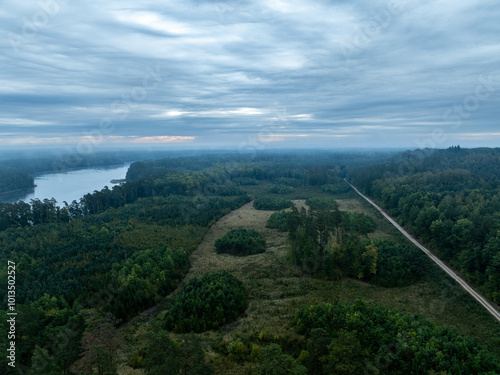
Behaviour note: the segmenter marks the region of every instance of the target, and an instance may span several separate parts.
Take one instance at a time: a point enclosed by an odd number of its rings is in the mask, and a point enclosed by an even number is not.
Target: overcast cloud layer
[[[4,0],[0,10],[1,52],[0,61],[0,146],[62,144],[115,145],[163,145],[192,147],[227,146],[246,148],[291,147],[319,145],[323,147],[447,147],[452,144],[467,146],[500,146],[500,5],[497,0],[469,0],[331,1],[309,0],[204,1],[54,0]]]

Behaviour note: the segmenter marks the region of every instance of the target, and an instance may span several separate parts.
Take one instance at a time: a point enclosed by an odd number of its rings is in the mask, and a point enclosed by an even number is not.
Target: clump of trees
[[[278,212],[274,212],[269,218],[266,224],[266,228],[275,229],[276,229],[281,232],[286,232],[288,228],[287,225],[287,221],[288,215],[291,213],[288,211],[280,211]]]
[[[246,193],[238,187],[234,185],[224,185],[222,186],[217,186],[215,187],[213,195],[224,196],[236,196],[245,195]]]
[[[233,255],[244,256],[252,255],[262,253],[266,251],[266,242],[264,238],[261,234],[254,230],[242,228],[238,228],[229,231],[222,237],[215,241],[215,246],[216,252],[219,254],[224,253]]]
[[[260,349],[258,360],[258,365],[255,372],[259,375],[307,375],[307,368],[303,366],[296,360],[288,354],[282,352],[282,348],[276,344],[270,344]]]
[[[295,188],[291,186],[283,185],[273,185],[269,190],[270,193],[275,194],[281,194],[281,195],[293,193],[295,190]]]
[[[429,266],[429,262],[422,252],[412,247],[384,240],[369,240],[367,235],[375,230],[376,226],[372,218],[362,213],[340,211],[336,207],[332,210],[323,208],[309,211],[295,209],[273,213],[268,221],[268,227],[279,229],[284,228],[289,232],[288,236],[297,271],[300,265],[303,272],[320,275],[332,279],[338,279],[344,276],[356,278],[386,287],[391,287],[409,285],[419,281],[424,275],[424,270]]]
[[[336,184],[326,184],[321,186],[320,188],[323,192],[331,194],[343,194],[348,193],[352,191],[351,187],[347,184],[343,182],[339,181],[338,180]]]
[[[21,189],[34,188],[34,178],[25,172],[9,168],[0,167],[0,194]]]
[[[371,243],[364,244],[367,234],[375,231],[375,224],[372,218],[364,214],[339,211],[337,207],[333,210],[325,209],[307,211],[303,209],[299,211],[294,207],[287,216],[287,229],[296,268],[300,264],[305,272],[312,274],[320,272],[327,276],[335,279],[344,274],[361,278],[365,277],[376,272],[376,265],[377,252]]]
[[[371,277],[370,282],[385,287],[395,287],[411,285],[417,282],[423,278],[426,270],[432,267],[429,260],[421,251],[414,247],[408,245],[385,240],[377,240],[372,242],[377,250],[378,255],[377,260],[377,273]]]
[[[258,210],[271,210],[275,211],[278,210],[282,210],[293,206],[293,202],[284,198],[280,197],[270,196],[263,196],[257,197],[254,201],[254,207]]]
[[[166,247],[163,247],[151,250],[150,249],[134,253],[123,266],[115,266],[117,290],[113,303],[109,305],[109,308],[117,318],[127,320],[134,316],[139,312],[157,303],[166,295],[174,290],[177,285],[188,271],[190,265],[189,258],[189,253],[181,249],[172,250]]]
[[[236,177],[231,180],[236,184],[242,186],[247,186],[258,185],[258,181],[256,179],[247,177]]]
[[[210,375],[214,373],[214,369],[205,363],[205,356],[199,341],[194,334],[187,335],[179,342],[171,339],[168,332],[162,330],[156,333],[153,333],[149,339],[142,362],[146,374],[151,375],[179,374],[194,375]]]
[[[168,311],[165,318],[165,327],[169,330],[182,333],[188,333],[193,331],[197,333],[218,328],[237,319],[240,315],[244,313],[248,305],[248,295],[244,284],[230,273],[226,271],[207,273],[199,278],[195,278],[189,281],[182,289],[177,296],[172,306]]]
[[[299,179],[295,178],[280,177],[275,179],[274,178],[273,182],[278,185],[283,185],[293,187],[298,187],[301,185],[301,181]]]
[[[494,357],[479,346],[475,340],[458,334],[452,330],[438,326],[416,315],[402,313],[380,307],[370,307],[361,301],[352,306],[341,304],[321,304],[304,306],[296,316],[296,326],[299,333],[304,334],[307,340],[307,352],[302,356],[306,358],[305,363],[310,374],[380,374],[424,374],[435,373],[458,374],[491,374],[500,372],[500,365]]]
[[[312,198],[307,198],[306,203],[311,209],[316,210],[326,209],[333,210],[339,207],[335,199],[327,197],[319,198],[321,197],[314,197]]]
[[[465,149],[454,147],[447,150],[419,150],[401,154],[390,163],[383,164],[352,170],[349,177],[356,186],[373,198],[403,225],[419,238],[439,256],[461,272],[468,280],[478,286],[481,291],[496,302],[500,302],[500,185],[498,177],[500,173],[500,149]]]

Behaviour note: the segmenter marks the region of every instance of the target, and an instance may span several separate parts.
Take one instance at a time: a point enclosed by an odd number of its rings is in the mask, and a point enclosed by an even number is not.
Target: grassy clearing
[[[389,308],[422,315],[437,324],[451,328],[475,338],[491,351],[500,356],[500,330],[496,321],[433,265],[429,270],[429,274],[424,281],[408,287],[394,288],[382,288],[352,279],[330,281],[311,278],[306,276],[296,277],[290,258],[286,241],[286,234],[264,227],[272,211],[258,211],[250,203],[224,217],[211,227],[198,248],[192,255],[192,267],[184,282],[210,271],[227,270],[244,282],[249,292],[249,306],[244,316],[235,322],[216,331],[210,331],[198,335],[217,374],[251,374],[252,363],[238,363],[216,353],[212,348],[212,344],[221,340],[231,342],[240,337],[257,336],[262,332],[281,337],[301,340],[293,328],[294,317],[302,305],[310,303],[339,301],[352,304],[358,297],[371,304],[380,304]],[[229,255],[215,253],[214,242],[228,231],[240,227],[257,230],[266,237],[267,249],[265,253],[241,258]],[[145,312],[121,328],[120,332],[127,343],[119,354],[119,359],[125,362],[128,355],[146,342],[145,332],[157,330],[176,291],[159,305]],[[386,238],[394,240],[405,240],[377,211],[367,204],[356,199],[338,199],[341,209],[366,213],[376,220],[378,229],[370,238]],[[133,370],[123,363],[119,367],[119,374],[143,374],[142,370]],[[293,201],[299,207],[305,207],[305,199]]]

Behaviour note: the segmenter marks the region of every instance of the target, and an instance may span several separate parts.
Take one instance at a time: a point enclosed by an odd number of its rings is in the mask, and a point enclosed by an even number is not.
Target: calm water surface
[[[110,188],[115,185],[110,182],[114,179],[124,179],[130,163],[119,167],[85,169],[61,173],[46,174],[35,178],[36,187],[31,192],[27,192],[15,194],[8,197],[3,197],[2,202],[15,202],[21,200],[28,202],[32,199],[48,199],[55,198],[59,206],[63,206],[65,201],[69,204],[74,200],[78,201],[82,196],[95,190],[100,190],[106,186]]]

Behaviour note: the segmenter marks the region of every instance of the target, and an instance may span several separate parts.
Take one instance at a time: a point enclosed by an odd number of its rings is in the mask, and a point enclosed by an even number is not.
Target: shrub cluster
[[[314,198],[310,198],[306,200],[306,204],[312,209],[318,210],[321,209],[330,209],[332,210],[338,208],[338,205],[335,199],[327,197],[323,198],[315,197]]]
[[[239,228],[230,231],[216,241],[215,243],[216,253],[223,253],[244,256],[257,254],[265,252],[266,244],[265,240],[261,234],[254,230]]]
[[[293,206],[293,202],[290,201],[281,197],[262,196],[255,199],[254,203],[254,207],[258,210],[282,210]]]
[[[192,331],[197,333],[218,328],[228,323],[233,321],[245,311],[248,305],[248,298],[247,291],[243,283],[227,271],[216,272],[208,273],[199,278],[195,278],[189,281],[182,289],[178,295],[174,303],[167,313],[165,319],[165,325],[166,329],[182,333],[188,333]]]
[[[270,188],[269,192],[273,194],[289,194],[294,192],[295,190],[293,187],[285,185],[274,185]]]

